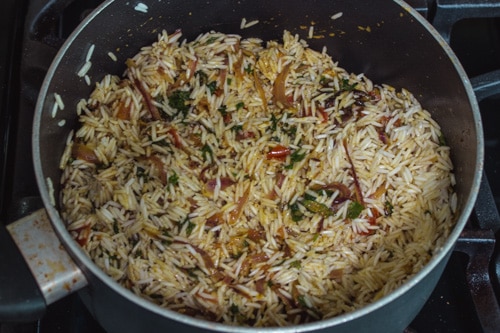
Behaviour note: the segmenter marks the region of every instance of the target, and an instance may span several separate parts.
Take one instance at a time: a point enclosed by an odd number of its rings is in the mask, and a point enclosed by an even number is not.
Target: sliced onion
[[[228,223],[231,225],[237,222],[241,216],[243,212],[244,207],[248,201],[250,190],[250,185],[245,191],[242,196],[238,199],[237,203],[237,207],[229,213]]]
[[[287,64],[278,75],[275,80],[273,86],[273,92],[274,102],[280,104],[285,107],[291,107],[292,105],[290,101],[286,95],[286,80],[288,75],[290,71],[290,64]]]

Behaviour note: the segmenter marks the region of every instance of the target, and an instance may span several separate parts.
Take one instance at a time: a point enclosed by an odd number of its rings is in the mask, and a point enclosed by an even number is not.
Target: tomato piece
[[[278,160],[283,161],[285,160],[287,156],[291,154],[291,149],[282,145],[278,145],[274,147],[266,154],[267,159],[274,159]]]

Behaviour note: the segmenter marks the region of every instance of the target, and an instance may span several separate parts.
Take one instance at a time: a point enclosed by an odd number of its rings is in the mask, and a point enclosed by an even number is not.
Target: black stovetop
[[[61,44],[82,18],[102,0],[3,0],[0,13],[0,216],[5,224],[10,222],[41,206],[32,166],[30,153],[31,127],[37,93],[49,64]],[[422,310],[406,331],[410,333],[417,332],[481,332],[491,330],[485,322],[498,322],[500,315],[498,304],[500,297],[500,251],[498,246],[500,223],[497,212],[491,208],[500,206],[500,132],[497,128],[500,123],[500,80],[492,86],[496,92],[479,101],[485,136],[485,173],[491,193],[480,194],[478,202],[488,206],[476,209],[434,292]],[[500,0],[414,0],[409,2],[434,24],[445,37],[450,36],[450,44],[472,80],[488,73],[500,77]],[[38,322],[17,324],[0,324],[0,333],[99,333],[104,332],[92,318],[80,300],[78,294],[74,294],[49,306],[47,314]],[[477,294],[476,286],[470,286],[470,281],[479,279],[481,283],[486,283],[496,307],[484,303],[488,296],[471,297]],[[471,266],[471,262],[480,265],[477,270]]]

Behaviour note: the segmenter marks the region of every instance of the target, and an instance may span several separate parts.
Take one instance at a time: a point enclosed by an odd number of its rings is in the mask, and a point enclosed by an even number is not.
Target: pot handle
[[[0,229],[0,287],[0,322],[24,322],[33,321],[42,317],[45,311],[46,306],[87,285],[87,281],[83,273],[71,258],[62,245],[55,233],[45,210],[41,209],[11,224],[6,227],[2,225]]]

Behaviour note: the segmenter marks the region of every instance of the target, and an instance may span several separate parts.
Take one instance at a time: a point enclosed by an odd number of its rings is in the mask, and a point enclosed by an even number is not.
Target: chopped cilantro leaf
[[[213,152],[209,145],[207,144],[205,144],[201,149],[203,160],[206,161],[213,161]]]
[[[358,217],[361,213],[364,208],[364,206],[360,203],[356,201],[353,201],[349,204],[347,212],[347,217],[350,219],[354,219]]]
[[[295,222],[299,222],[303,218],[304,214],[301,211],[299,206],[297,202],[294,202],[296,203],[290,205],[291,216],[293,221]]]
[[[189,99],[190,93],[189,91],[176,90],[170,95],[168,105],[169,103],[169,106],[175,109],[185,117],[190,108],[188,103]]]

